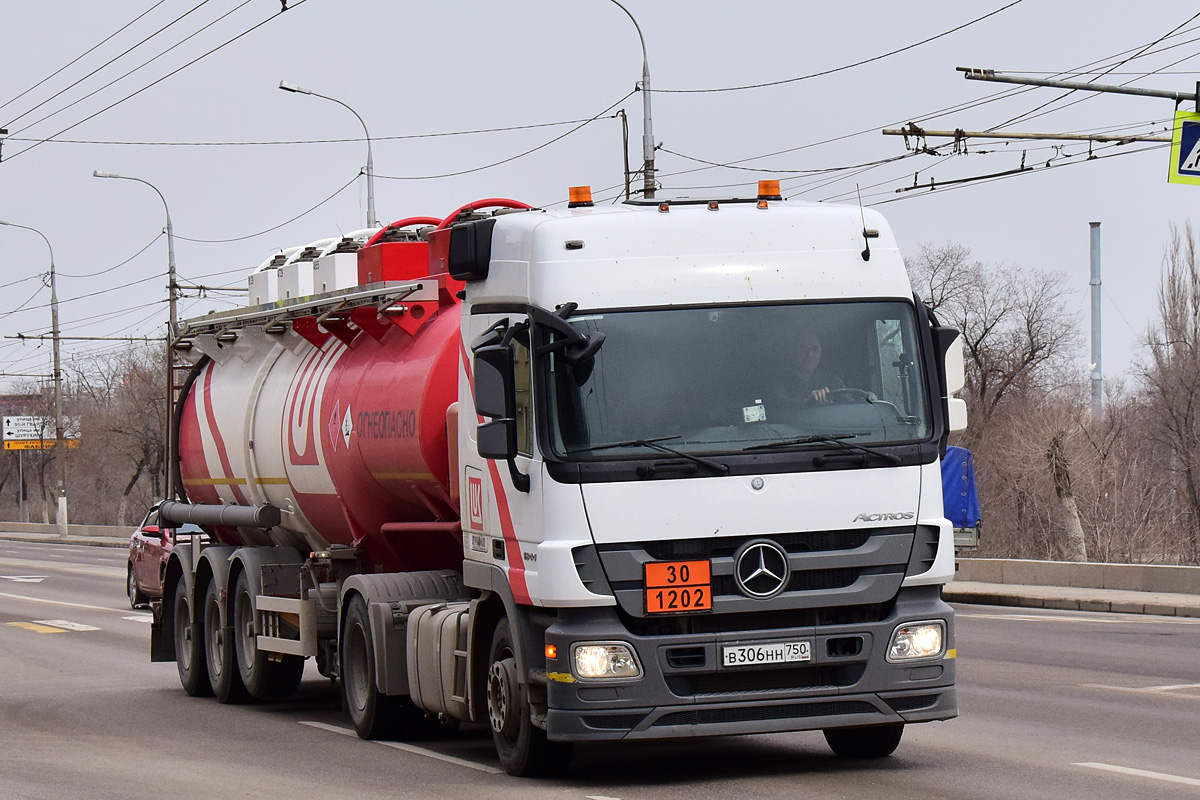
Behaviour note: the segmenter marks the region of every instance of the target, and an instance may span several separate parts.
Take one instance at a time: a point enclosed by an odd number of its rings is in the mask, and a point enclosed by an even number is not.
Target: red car
[[[127,572],[127,591],[130,604],[135,608],[148,604],[150,600],[161,598],[163,579],[167,561],[171,552],[175,536],[180,534],[203,533],[200,528],[191,524],[178,526],[160,525],[157,504],[149,510],[140,526],[134,530],[131,536]]]

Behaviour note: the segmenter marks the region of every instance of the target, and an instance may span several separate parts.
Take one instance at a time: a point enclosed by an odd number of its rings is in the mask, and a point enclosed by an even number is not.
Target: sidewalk
[[[1165,593],[1077,587],[1039,586],[954,580],[944,588],[943,598],[948,602],[1049,609],[1111,612],[1200,618],[1200,594]]]
[[[129,548],[130,538],[127,534],[123,537],[111,536],[101,536],[70,534],[64,538],[55,533],[15,532],[0,530],[0,541],[54,544],[80,545],[125,548]]]

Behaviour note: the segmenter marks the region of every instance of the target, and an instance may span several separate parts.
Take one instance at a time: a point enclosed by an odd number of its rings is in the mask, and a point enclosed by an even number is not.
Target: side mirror
[[[477,429],[477,445],[479,454],[482,458],[501,460],[508,460],[514,458],[517,453],[517,434],[516,419],[506,418],[480,424]]]
[[[149,536],[160,537],[164,534],[158,525],[150,524],[152,525],[146,525],[141,528],[141,533],[148,535]]]
[[[957,335],[945,351],[945,362],[946,388],[948,396],[960,391],[965,385],[965,363],[963,341],[962,335]]]
[[[475,408],[478,415],[495,419],[515,419],[515,374],[513,352],[508,346],[497,344],[480,347],[475,352],[474,366],[475,388]]]
[[[949,415],[948,427],[951,432],[961,431],[967,429],[967,409],[966,402],[960,398],[949,398],[947,401],[948,417]]]

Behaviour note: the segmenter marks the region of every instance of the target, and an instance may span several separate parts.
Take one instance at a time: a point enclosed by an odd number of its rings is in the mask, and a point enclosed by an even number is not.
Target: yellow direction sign
[[[53,449],[56,445],[56,441],[52,439],[48,440],[5,440],[3,443],[5,450],[34,450]],[[69,450],[79,446],[79,440],[75,439],[69,439],[65,441]]]
[[[1200,112],[1176,111],[1171,144],[1171,163],[1168,180],[1171,183],[1200,185]]]

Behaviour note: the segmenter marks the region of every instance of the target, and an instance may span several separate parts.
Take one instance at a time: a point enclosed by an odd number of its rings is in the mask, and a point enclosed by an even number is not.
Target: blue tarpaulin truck
[[[977,547],[979,543],[981,516],[976,487],[972,454],[964,448],[949,445],[941,465],[945,517],[950,520],[954,530],[954,542],[956,549]]]

